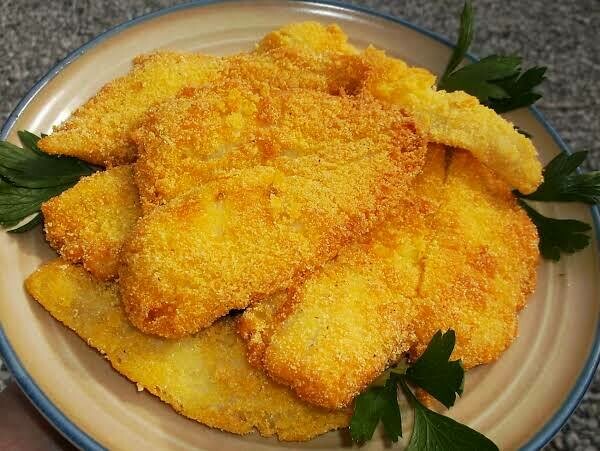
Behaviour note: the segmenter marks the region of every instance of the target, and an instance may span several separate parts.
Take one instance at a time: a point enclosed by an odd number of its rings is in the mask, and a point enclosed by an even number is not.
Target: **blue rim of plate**
[[[53,404],[40,389],[24,368],[0,325],[0,354],[22,391],[47,420],[62,434],[77,447],[86,450],[103,450],[102,445],[80,429]],[[218,3],[234,2],[237,0],[198,0],[170,7],[135,18],[120,24],[102,33],[74,51],[48,71],[31,89],[18,104],[4,124],[0,133],[0,139],[5,139],[21,113],[42,88],[70,63],[101,42],[133,26],[176,11]],[[536,435],[520,449],[526,451],[538,450],[548,443],[566,422],[581,401],[592,381],[600,360],[600,319],[593,345],[584,367],[574,386],[561,407]],[[455,45],[442,36],[400,18],[366,8],[330,0],[291,0],[302,3],[331,6],[353,11],[388,20],[409,28],[451,48]],[[536,107],[529,107],[530,111],[552,137],[562,152],[571,153],[567,145]],[[594,204],[591,210],[597,241],[600,249],[600,207]],[[473,54],[467,54],[468,59],[478,60]]]

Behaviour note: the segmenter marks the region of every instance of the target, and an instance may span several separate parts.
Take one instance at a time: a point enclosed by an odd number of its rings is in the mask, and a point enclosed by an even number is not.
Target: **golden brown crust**
[[[256,51],[259,53],[269,52],[277,49],[284,49],[317,54],[337,53],[352,54],[357,53],[357,50],[348,43],[348,37],[338,25],[332,24],[325,26],[317,22],[307,21],[306,22],[294,23],[286,25],[277,30],[269,33],[258,43]]]
[[[195,336],[175,341],[169,341],[145,335],[130,325],[122,311],[115,284],[98,282],[81,268],[57,259],[42,266],[26,280],[26,287],[29,293],[57,319],[74,331],[91,346],[105,355],[117,371],[169,404],[179,413],[209,426],[238,434],[248,434],[255,429],[263,436],[277,436],[280,440],[304,441],[333,429],[348,426],[349,411],[329,412],[309,405],[299,400],[287,389],[274,383],[246,362],[243,342],[236,336],[232,319],[225,319]]]
[[[219,72],[221,65],[221,59],[192,53],[162,51],[136,57],[133,62],[133,68],[128,74],[105,85],[98,93],[79,108],[63,123],[55,128],[51,134],[38,142],[39,147],[46,153],[73,156],[94,164],[109,167],[133,162],[136,154],[135,147],[129,138],[129,133],[134,129],[145,112],[151,105],[176,95],[182,87],[201,85],[213,80]]]
[[[461,91],[454,92],[436,91],[433,85],[435,77],[423,69],[410,68],[402,61],[388,57],[383,52],[370,47],[361,56],[369,68],[364,84],[365,89],[377,97],[402,106],[429,129],[430,139],[434,142],[468,150],[484,164],[493,170],[513,187],[524,193],[533,192],[542,181],[542,168],[531,140],[515,130],[512,124],[489,108],[482,106],[476,98]]]
[[[418,340],[411,347],[412,358],[423,352],[432,335],[438,330],[455,329],[457,342],[453,358],[460,358],[466,368],[495,361],[510,345],[517,335],[518,320],[517,313],[524,306],[536,283],[536,271],[539,258],[537,230],[526,214],[517,204],[508,186],[466,152],[456,152],[451,162],[445,187],[445,200],[438,214],[423,267],[416,314],[413,325]]]
[[[247,108],[232,89],[234,113],[206,114],[205,93],[192,94],[192,104],[184,97],[166,110],[151,134],[162,133],[155,141],[149,137],[144,154],[151,147],[158,147],[152,177],[158,177],[159,195],[171,202],[154,210],[140,221],[124,250],[121,274],[121,290],[127,313],[134,324],[146,332],[167,336],[179,336],[199,330],[234,308],[243,308],[256,299],[285,288],[336,254],[340,247],[355,239],[383,218],[422,167],[425,150],[423,139],[415,124],[396,107],[364,97],[341,97],[301,90],[272,92],[268,98],[260,97],[250,103],[258,109]],[[207,162],[206,153],[214,153],[230,135],[239,137],[233,150],[224,156]],[[234,176],[205,183],[212,178],[226,176],[232,168],[261,163],[260,167],[240,169]],[[239,133],[228,130],[231,117],[245,125]],[[195,185],[204,185],[194,191],[186,191]],[[177,166],[186,157],[191,161]]]
[[[379,102],[366,94],[358,96],[337,96],[306,89],[270,90],[264,94],[257,94],[249,84],[235,80],[203,88],[186,90],[179,96],[151,110],[141,127],[132,135],[138,146],[139,156],[135,168],[135,179],[139,188],[144,211],[149,212],[154,206],[163,204],[192,188],[211,180],[228,176],[232,171],[262,165],[274,167],[288,175],[299,175],[317,178],[320,170],[330,168],[365,157],[368,153],[397,146],[401,149],[411,137],[411,128],[416,128],[398,107]]]
[[[127,75],[108,84],[50,135],[40,141],[40,148],[49,153],[71,155],[96,164],[110,166],[132,162],[135,158],[135,149],[129,135],[133,131],[148,108],[177,94],[182,88],[233,79],[245,81],[264,94],[272,87],[287,89],[300,87],[325,92],[355,94],[364,89],[380,98],[402,105],[423,124],[429,124],[431,139],[435,142],[466,149],[524,193],[532,192],[541,183],[541,169],[535,149],[529,139],[515,131],[511,124],[491,110],[479,104],[476,98],[461,92],[448,93],[434,90],[435,77],[425,69],[410,67],[400,60],[389,57],[372,47],[359,54],[347,41],[347,37],[339,27],[332,25],[325,27],[313,21],[289,25],[268,34],[259,43],[253,53],[224,58],[215,58],[189,53],[160,52],[135,58],[133,70]]]
[[[56,127],[50,135],[40,140],[39,147],[50,154],[71,155],[91,163],[109,167],[133,162],[136,157],[136,149],[129,135],[137,126],[144,113],[153,105],[173,97],[183,88],[203,85],[223,79],[241,78],[260,86],[301,87],[325,91],[340,89],[330,85],[329,77],[335,76],[335,55],[356,52],[346,42],[347,38],[337,25],[325,27],[313,22],[306,22],[285,27],[266,36],[252,55],[243,54],[225,58],[212,57],[193,53],[161,51],[136,57],[133,61],[133,68],[128,74],[105,85],[98,93],[79,108],[63,123]]]
[[[446,175],[444,154],[438,150],[430,152],[426,166],[397,215],[375,229],[361,241],[347,247],[333,260],[282,299],[268,300],[266,306],[259,304],[246,310],[238,322],[238,330],[249,345],[247,349],[250,361],[263,367],[272,378],[293,388],[300,397],[314,404],[331,408],[345,406],[387,366],[408,350],[414,359],[424,350],[431,337],[439,329],[453,328],[458,334],[454,358],[461,358],[466,368],[496,360],[516,336],[517,313],[534,285],[538,255],[536,230],[525,214],[516,204],[509,188],[467,153],[457,152],[452,158]]]
[[[84,267],[100,280],[114,279],[118,275],[119,256],[122,245],[137,220],[141,215],[138,192],[133,180],[133,172],[131,166],[122,166],[94,174],[81,180],[73,187],[43,204],[44,226],[47,241],[65,259],[74,263],[82,263]]]
[[[390,364],[406,352],[415,337],[409,326],[414,313],[411,302],[419,283],[419,266],[426,244],[425,238],[429,230],[428,226],[439,205],[445,173],[445,152],[436,146],[429,154],[424,168],[394,216],[358,242],[343,249],[340,254],[302,284],[294,287],[284,299],[269,300],[248,308],[238,321],[238,330],[249,345],[248,356],[253,365],[259,363],[273,378],[291,387],[302,398],[312,403],[333,408],[346,405]]]

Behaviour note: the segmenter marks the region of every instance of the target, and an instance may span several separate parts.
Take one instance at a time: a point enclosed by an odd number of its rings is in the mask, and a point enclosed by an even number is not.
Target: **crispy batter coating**
[[[40,140],[38,144],[43,151],[52,154],[70,155],[92,163],[104,166],[113,166],[133,162],[136,156],[135,147],[129,138],[129,133],[134,129],[147,109],[154,104],[176,95],[183,87],[203,85],[213,80],[218,74],[222,63],[220,59],[199,54],[165,51],[136,57],[133,61],[133,69],[126,75],[107,84],[91,99],[73,113],[69,119],[55,129],[52,134]]]
[[[258,43],[256,51],[259,53],[268,52],[277,49],[286,49],[289,51],[296,51],[321,54],[328,53],[354,54],[358,53],[356,49],[348,43],[348,37],[338,25],[332,24],[325,26],[318,22],[310,21],[293,23],[284,26],[279,29],[269,33]]]
[[[62,124],[56,127],[51,135],[39,141],[39,147],[47,153],[73,156],[92,163],[110,167],[135,161],[136,151],[129,135],[137,126],[142,116],[151,106],[174,96],[183,88],[203,85],[220,80],[238,77],[256,81],[257,86],[303,87],[327,91],[339,89],[333,78],[338,77],[334,54],[356,52],[346,41],[346,35],[335,25],[324,27],[313,22],[308,22],[289,26],[268,34],[252,55],[243,54],[225,58],[220,58],[185,52],[170,52],[162,51],[136,57],[133,61],[133,68],[128,74],[107,84],[91,99],[78,109]]]
[[[529,295],[535,290],[537,266],[539,258],[537,231],[525,213],[516,203],[507,185],[465,152],[456,152],[449,167],[445,187],[445,199],[437,215],[433,227],[435,234],[430,236],[419,289],[417,313],[412,325],[418,340],[411,346],[411,356],[416,357],[424,351],[432,335],[438,330],[454,329],[458,338],[453,358],[460,358],[466,368],[495,361],[510,345],[517,335],[518,313],[525,305]]]
[[[81,180],[73,187],[43,204],[44,226],[47,241],[65,259],[74,263],[82,263],[84,267],[100,280],[107,280],[117,277],[120,251],[127,236],[140,216],[139,196],[133,178],[132,167],[126,165],[94,174]]]
[[[279,168],[263,166],[241,170],[231,177],[215,180],[181,195],[164,205],[156,208],[138,222],[123,250],[120,283],[123,302],[130,320],[143,331],[168,337],[182,336],[202,329],[232,309],[244,308],[253,301],[287,287],[335,255],[341,247],[372,228],[395,206],[400,195],[422,168],[425,151],[423,140],[410,120],[384,109],[366,135],[353,135],[344,123],[324,136],[323,146],[331,155],[314,155],[315,149],[304,157],[284,158]],[[291,149],[303,155],[303,127],[298,125]],[[283,152],[275,145],[272,150],[276,156]],[[333,140],[341,132],[341,138]]]
[[[264,95],[257,94],[245,83],[231,81],[220,85],[186,91],[179,96],[154,108],[146,118],[142,127],[133,134],[139,150],[139,157],[135,167],[135,176],[142,201],[142,206],[146,212],[207,181],[227,176],[232,170],[263,165],[272,166],[289,175],[299,175],[314,178],[321,172],[390,148],[405,145],[404,141],[413,139],[406,127],[410,126],[404,114],[398,107],[377,101],[368,95],[352,96],[336,96],[306,89],[273,90]]]
[[[516,336],[517,313],[534,287],[538,254],[536,229],[513,199],[509,187],[467,153],[455,153],[445,174],[443,152],[433,149],[423,172],[417,179],[399,214],[383,223],[361,241],[346,247],[337,257],[294,289],[246,310],[239,321],[238,330],[248,344],[249,361],[263,367],[271,377],[293,388],[300,397],[317,405],[337,408],[346,405],[389,364],[408,351],[413,358],[419,355],[437,330],[451,328],[458,332],[454,358],[461,358],[467,368],[496,360]]]
[[[449,93],[432,88],[435,78],[424,70],[418,71],[413,68],[408,68],[404,62],[387,57],[384,52],[368,47],[361,56],[369,67],[364,87],[374,95],[402,106],[429,129],[430,139],[435,142],[458,148],[466,149],[510,184],[524,193],[533,192],[542,181],[542,168],[531,140],[515,130],[512,124],[490,109],[480,104],[476,98],[461,91]]]
[[[495,171],[514,187],[525,193],[533,192],[542,181],[541,168],[535,148],[529,139],[516,131],[510,123],[490,109],[480,104],[476,98],[463,92],[446,93],[435,89],[436,77],[425,69],[408,66],[404,61],[386,56],[384,52],[371,47],[358,54],[347,42],[347,38],[339,27],[331,26],[327,27],[314,23],[302,23],[289,25],[267,35],[259,44],[258,49],[287,51],[291,56],[303,49],[307,52],[314,51],[336,56],[338,76],[335,86],[346,86],[346,92],[365,89],[380,98],[399,104],[424,124],[429,124],[430,138],[434,142],[468,150],[478,159]]]
[[[379,97],[403,106],[423,124],[428,124],[432,141],[468,150],[512,185],[525,193],[533,192],[541,181],[541,167],[531,141],[514,130],[511,124],[491,110],[479,104],[476,98],[461,92],[448,93],[434,90],[435,77],[425,69],[410,67],[400,60],[388,57],[382,52],[370,47],[360,54],[347,41],[347,37],[339,27],[332,25],[326,27],[314,21],[288,25],[268,34],[259,42],[254,52],[225,58],[215,58],[189,53],[163,52],[136,58],[133,70],[127,75],[106,85],[97,95],[80,108],[52,134],[40,141],[40,147],[50,153],[71,155],[96,164],[111,166],[131,162],[135,159],[135,148],[128,134],[133,131],[148,108],[177,94],[182,88],[229,80],[244,80],[264,96],[273,87],[286,89],[298,87],[325,92],[355,94],[364,89]]]
[[[445,154],[442,149],[436,148],[429,152],[426,164],[394,218],[388,220],[360,241],[342,250],[336,258],[325,265],[321,271],[287,293],[251,307],[242,314],[238,323],[238,330],[247,342],[249,360],[254,364],[259,361],[271,376],[292,387],[300,397],[317,404],[329,406],[346,405],[390,364],[407,351],[415,336],[409,327],[414,313],[411,298],[416,295],[420,277],[420,263],[426,246],[431,222],[441,199],[445,173]]]
[[[243,343],[236,335],[232,318],[224,319],[198,335],[174,341],[151,337],[142,333],[129,324],[122,309],[115,284],[98,282],[81,268],[57,259],[42,266],[26,280],[26,287],[30,294],[57,319],[74,331],[91,346],[100,351],[117,371],[169,404],[179,413],[209,426],[239,434],[247,434],[255,429],[263,436],[276,436],[281,440],[302,441],[348,424],[349,415],[347,411],[329,412],[309,405],[297,399],[288,389],[272,382],[246,362]]]

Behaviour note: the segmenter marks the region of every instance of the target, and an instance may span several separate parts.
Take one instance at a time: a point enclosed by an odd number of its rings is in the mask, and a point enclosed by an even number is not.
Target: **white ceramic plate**
[[[0,321],[0,349],[17,382],[42,413],[75,444],[86,449],[177,449],[192,448],[215,449],[336,448],[344,445],[337,431],[305,444],[286,444],[254,435],[241,437],[210,429],[179,416],[172,409],[147,393],[138,393],[134,385],[116,373],[102,357],[56,321],[26,295],[22,281],[43,261],[55,256],[44,242],[40,229],[23,235],[0,234]],[[265,33],[289,22],[309,20],[339,23],[359,48],[371,43],[408,62],[441,73],[451,51],[449,44],[437,36],[400,20],[341,4],[263,0],[256,2],[198,2],[168,9],[120,25],[83,46],[50,71],[26,96],[3,127],[1,137],[17,143],[16,130],[26,129],[36,132],[48,132],[53,124],[59,123],[103,85],[128,70],[132,56],[159,48],[197,50],[218,55],[247,50]],[[503,449],[538,449],[556,433],[581,399],[593,375],[600,354],[599,319],[600,308],[596,241],[584,251],[560,260],[560,264],[542,262],[537,290],[521,317],[519,338],[497,363],[468,373],[465,395],[449,413],[490,437]],[[531,133],[544,163],[566,148],[558,136],[535,110],[522,110],[510,115],[511,120]],[[575,205],[544,205],[541,212],[557,217],[577,218],[598,226],[598,211]],[[382,449],[385,445],[378,438],[362,449]]]

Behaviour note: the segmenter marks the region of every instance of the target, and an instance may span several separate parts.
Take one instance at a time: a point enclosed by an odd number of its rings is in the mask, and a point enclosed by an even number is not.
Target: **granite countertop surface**
[[[474,0],[478,26],[473,50],[476,54],[511,53],[521,55],[527,63],[548,66],[548,78],[541,90],[545,96],[537,105],[572,149],[590,149],[591,154],[586,164],[588,169],[600,169],[600,111],[600,48],[596,35],[600,27],[600,0],[577,0],[562,2],[503,0]],[[4,121],[20,99],[42,75],[67,54],[106,29],[136,16],[181,2],[166,0],[63,0],[47,1],[25,0],[0,0],[0,121]],[[366,0],[350,2],[403,18],[455,40],[461,0]],[[600,377],[598,373],[581,404],[568,422],[546,449],[551,450],[600,450]],[[9,375],[4,367],[0,371],[0,391]]]

